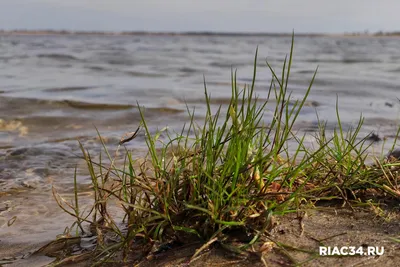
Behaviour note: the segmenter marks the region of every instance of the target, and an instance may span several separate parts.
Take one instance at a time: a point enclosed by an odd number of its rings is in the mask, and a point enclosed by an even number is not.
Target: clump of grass
[[[293,131],[293,127],[310,92],[316,73],[311,77],[309,86],[300,100],[293,100],[288,88],[293,56],[293,38],[289,56],[284,61],[280,78],[268,63],[272,76],[267,99],[261,101],[255,94],[257,51],[255,57],[252,84],[240,89],[236,82],[236,72],[232,72],[232,96],[225,116],[221,106],[213,113],[207,87],[204,81],[206,106],[204,122],[199,125],[195,120],[195,112],[187,108],[189,120],[178,134],[164,129],[154,134],[150,132],[143,109],[139,108],[141,119],[141,127],[145,132],[148,155],[144,162],[134,159],[131,152],[126,149],[125,163],[118,167],[103,142],[110,164],[95,163],[89,153],[81,146],[92,180],[95,204],[85,214],[79,207],[75,177],[75,204],[68,204],[55,193],[59,205],[67,212],[77,218],[76,225],[80,232],[85,232],[83,224],[89,222],[91,231],[97,236],[97,260],[106,260],[117,251],[124,251],[124,259],[128,257],[135,244],[153,244],[154,240],[166,241],[173,240],[202,240],[207,245],[217,240],[223,243],[233,231],[239,230],[251,237],[243,247],[253,244],[273,226],[272,216],[296,211],[302,202],[314,203],[319,200],[338,198],[348,203],[359,198],[361,191],[374,190],[397,197],[400,195],[397,184],[398,176],[393,170],[397,164],[379,160],[376,165],[366,165],[368,143],[358,137],[363,121],[362,117],[355,129],[344,132],[337,110],[338,126],[330,139],[322,121],[316,136],[318,147],[311,150],[304,145],[305,136],[298,136]],[[123,222],[117,222],[109,213],[108,206],[116,201],[122,208],[125,216]],[[135,137],[139,129],[129,138],[121,141],[117,151],[128,141]],[[269,123],[265,122],[266,110],[273,110]],[[289,142],[297,141],[297,148],[289,150]],[[105,233],[115,233],[112,238]],[[162,133],[167,138],[161,138]]]

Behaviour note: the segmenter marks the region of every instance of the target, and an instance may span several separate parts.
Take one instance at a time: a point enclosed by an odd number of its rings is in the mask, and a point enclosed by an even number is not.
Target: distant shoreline
[[[244,37],[248,36],[255,37],[290,37],[293,33],[277,33],[251,32],[253,33],[245,32],[220,32],[200,31],[196,32],[192,31],[182,32],[169,32],[135,31],[122,31],[118,32],[104,31],[78,31],[56,30],[0,30],[0,35],[84,35],[107,36],[215,36],[238,37]],[[400,37],[400,32],[379,32],[375,33],[296,33],[295,35],[299,37]]]

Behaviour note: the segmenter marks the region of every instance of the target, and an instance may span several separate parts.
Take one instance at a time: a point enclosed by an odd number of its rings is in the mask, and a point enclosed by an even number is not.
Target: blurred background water
[[[237,80],[241,87],[251,82],[255,51],[258,46],[256,93],[262,98],[266,97],[272,76],[266,64],[266,59],[280,75],[284,58],[290,52],[291,38],[272,36],[124,36],[12,36],[2,35],[0,39],[0,204],[0,238],[17,242],[36,241],[55,234],[47,229],[52,226],[56,232],[65,227],[66,216],[60,218],[51,195],[51,186],[56,184],[61,192],[70,193],[72,189],[74,168],[79,162],[80,149],[77,142],[78,138],[94,155],[99,154],[101,147],[96,135],[95,125],[106,139],[106,144],[115,148],[122,134],[135,130],[141,120],[136,105],[146,106],[145,115],[153,131],[164,126],[179,130],[188,119],[186,107],[195,108],[200,119],[205,110],[203,79],[204,75],[214,108],[229,103],[231,91],[230,82],[232,70],[237,70]],[[300,99],[304,94],[317,67],[318,73],[307,102],[299,118],[296,127],[300,134],[305,132],[312,133],[317,129],[317,112],[320,119],[327,122],[328,131],[336,126],[336,104],[337,98],[342,122],[346,128],[356,124],[361,114],[366,118],[360,137],[373,132],[390,140],[394,138],[399,123],[400,55],[400,38],[384,37],[365,37],[321,36],[321,37],[296,37],[289,89],[294,100]],[[145,155],[144,139],[142,134],[129,145],[137,155]],[[89,179],[83,168],[78,171],[79,183],[88,190]],[[13,227],[7,227],[7,222],[13,216],[18,216]],[[39,221],[35,227],[31,226],[32,220]],[[54,220],[61,222],[54,227]]]

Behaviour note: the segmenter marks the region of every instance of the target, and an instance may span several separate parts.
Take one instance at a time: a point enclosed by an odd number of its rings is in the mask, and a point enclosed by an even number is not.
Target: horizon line
[[[232,31],[212,31],[208,30],[196,31],[158,31],[134,30],[130,31],[126,30],[117,31],[95,30],[77,30],[55,29],[0,29],[0,34],[42,34],[71,35],[75,34],[120,35],[182,35],[182,36],[186,35],[227,36],[292,36],[293,33],[297,36],[327,36],[344,35],[353,36],[386,35],[400,35],[400,31],[379,31],[375,32],[361,31],[329,33],[327,32],[278,32],[270,32]]]

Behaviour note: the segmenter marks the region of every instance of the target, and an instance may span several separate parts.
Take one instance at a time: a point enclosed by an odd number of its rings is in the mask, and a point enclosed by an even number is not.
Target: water
[[[78,165],[78,182],[88,192],[89,179],[84,167],[76,155],[80,155],[77,138],[95,155],[101,150],[94,126],[107,138],[107,145],[115,147],[123,133],[135,130],[140,120],[137,108],[138,104],[146,107],[146,115],[152,131],[165,126],[178,129],[188,120],[185,102],[190,108],[195,107],[199,118],[204,112],[204,98],[203,75],[213,99],[213,107],[229,104],[231,68],[238,70],[238,81],[241,85],[251,82],[255,50],[258,45],[259,50],[256,92],[261,97],[266,97],[271,75],[265,63],[266,58],[279,74],[285,55],[290,51],[291,37],[150,36],[0,36],[0,239],[8,244],[41,241],[52,238],[54,231],[62,231],[71,218],[60,213],[52,199],[51,190],[52,184],[66,194],[71,193],[74,168]],[[293,64],[289,88],[295,101],[303,96],[314,72],[318,66],[318,74],[306,106],[298,120],[297,131],[314,131],[317,124],[316,109],[321,120],[327,120],[328,130],[336,126],[336,99],[338,98],[342,123],[347,127],[356,123],[362,113],[366,120],[361,136],[373,131],[382,137],[393,138],[396,132],[399,118],[400,76],[400,43],[398,38],[348,37],[296,37]],[[139,156],[145,154],[143,134],[130,145]],[[7,222],[14,216],[18,216],[12,227],[7,227]],[[54,220],[49,220],[47,216],[53,216]]]

